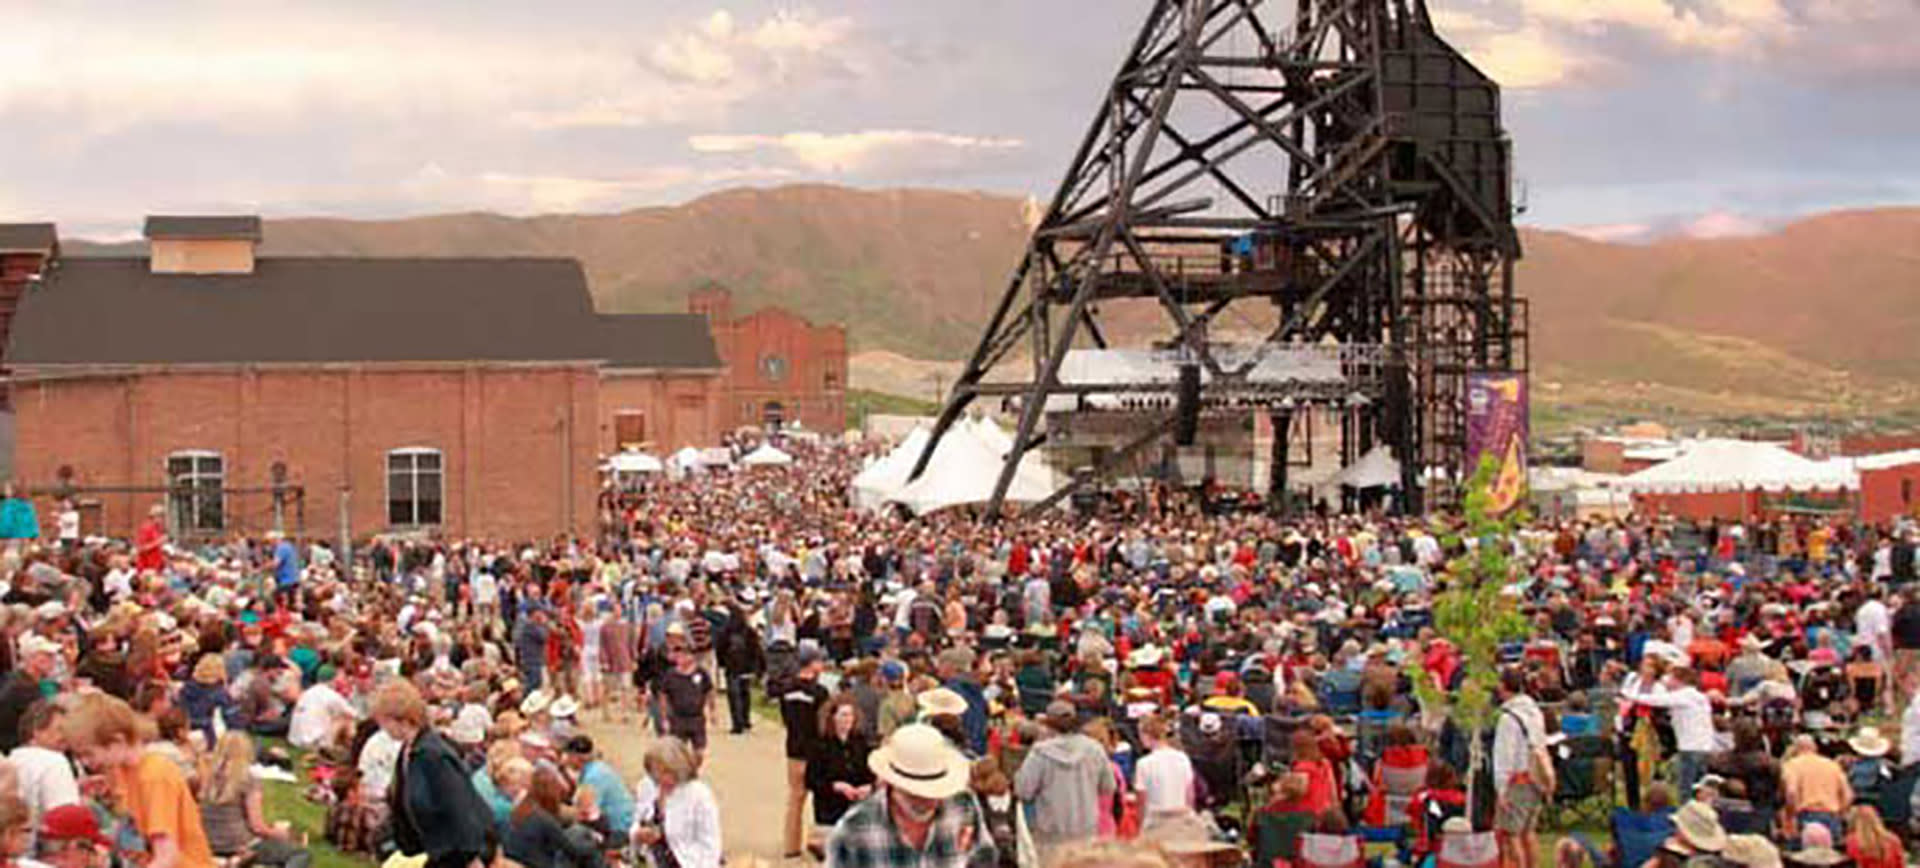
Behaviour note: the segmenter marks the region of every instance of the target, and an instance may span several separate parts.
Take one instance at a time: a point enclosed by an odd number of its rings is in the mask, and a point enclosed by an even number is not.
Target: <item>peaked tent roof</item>
[[[1829,490],[1858,488],[1858,474],[1844,462],[1820,462],[1807,459],[1776,444],[1722,439],[1706,439],[1682,443],[1679,457],[1625,477],[1617,484],[1624,489],[1647,492],[1719,491],[1749,489],[1794,490]]]
[[[791,455],[769,444],[763,444],[740,460],[742,464],[750,466],[771,466],[792,464],[794,460]]]

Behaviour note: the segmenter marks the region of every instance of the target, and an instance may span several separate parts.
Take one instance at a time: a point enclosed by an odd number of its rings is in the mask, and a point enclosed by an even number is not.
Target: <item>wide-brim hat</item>
[[[1715,810],[1705,803],[1696,801],[1688,803],[1675,813],[1673,818],[1676,832],[1683,842],[1698,852],[1719,853],[1727,845],[1727,836]]]
[[[527,695],[520,704],[519,708],[522,714],[531,717],[547,710],[553,701],[551,695],[542,690],[535,690]]]
[[[570,717],[576,714],[578,710],[578,703],[572,696],[562,696],[553,702],[549,710],[554,717]]]
[[[1844,854],[1831,847],[1821,846],[1803,848],[1792,852],[1788,857],[1793,864],[1815,866],[1830,866],[1839,865],[1848,861],[1848,857]]]
[[[1726,845],[1719,855],[1722,860],[1742,868],[1781,868],[1782,862],[1778,848],[1765,837],[1757,835],[1732,835],[1727,838]]]
[[[1883,756],[1891,750],[1891,743],[1876,727],[1862,727],[1858,732],[1848,740],[1848,744],[1855,754],[1864,757],[1878,757]]]
[[[872,752],[868,758],[869,768],[880,781],[911,795],[931,799],[946,799],[966,790],[970,780],[971,765],[965,755],[951,745],[939,731],[925,724],[908,724],[897,729],[884,745]]]
[[[969,708],[965,698],[949,688],[939,687],[922,692],[916,696],[916,704],[923,715],[931,717],[944,715],[963,716]]]
[[[1158,666],[1163,658],[1163,650],[1155,645],[1149,644],[1134,650],[1127,656],[1127,667],[1132,668],[1146,668]]]

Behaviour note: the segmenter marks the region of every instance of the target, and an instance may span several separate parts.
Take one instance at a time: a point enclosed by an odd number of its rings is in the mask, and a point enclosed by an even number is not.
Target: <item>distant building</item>
[[[706,316],[725,368],[719,417],[724,428],[788,426],[797,423],[816,432],[839,435],[847,426],[846,392],[848,361],[846,330],[840,325],[816,325],[785,309],[770,306],[745,316],[735,315],[732,293],[723,287],[711,286],[694,291],[689,298],[689,311]]]
[[[166,503],[175,534],[203,538],[280,526],[316,536],[424,531],[520,542],[594,529],[600,457],[624,446],[710,446],[737,418],[732,380],[705,320],[692,314],[610,315],[596,313],[580,265],[569,259],[410,259],[258,257],[262,226],[257,217],[153,217],[146,222],[147,256],[123,258],[60,258],[51,225],[0,225],[0,302],[18,298],[17,314],[0,317],[17,420],[16,474],[34,490],[73,492],[88,533],[127,534],[155,503]],[[790,353],[784,343],[757,350],[755,327],[734,325],[723,343],[730,353]]]

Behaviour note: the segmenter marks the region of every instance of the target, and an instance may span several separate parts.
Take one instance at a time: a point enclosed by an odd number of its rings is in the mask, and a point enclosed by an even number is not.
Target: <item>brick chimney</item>
[[[4,354],[10,335],[11,321],[23,295],[41,281],[57,256],[59,249],[56,226],[51,223],[0,223],[0,354]],[[10,409],[10,394],[6,386],[0,386],[0,409]]]
[[[262,237],[262,220],[257,216],[148,216],[143,233],[149,242],[151,272],[157,274],[250,274],[254,271],[257,246]]]

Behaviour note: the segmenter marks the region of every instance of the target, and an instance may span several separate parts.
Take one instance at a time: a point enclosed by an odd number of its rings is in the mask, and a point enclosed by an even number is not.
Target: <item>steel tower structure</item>
[[[1144,299],[1167,332],[1156,346],[1179,364],[1202,372],[1201,406],[1259,406],[1276,420],[1272,494],[1285,492],[1287,431],[1296,408],[1325,405],[1342,414],[1344,460],[1387,443],[1402,466],[1403,506],[1410,511],[1451,497],[1447,473],[1427,479],[1423,467],[1460,469],[1464,459],[1464,378],[1472,370],[1525,371],[1525,303],[1514,294],[1513,265],[1522,253],[1512,221],[1511,145],[1501,123],[1499,87],[1437,34],[1425,0],[1155,0],[957,383],[912,474],[918,478],[944,435],[976,398],[996,397],[1018,406],[1019,422],[988,512],[997,516],[1018,461],[1045,439],[1040,427],[1051,398],[1154,393],[1174,393],[1164,381],[1062,384],[1059,371],[1070,348],[1109,346],[1102,310]],[[1335,394],[1253,382],[1249,376],[1265,354],[1308,348],[1337,354],[1347,381]],[[1101,476],[1172,433],[1194,405],[1189,394],[1178,410],[1155,415],[1093,471]],[[1209,336],[1225,316],[1263,336],[1229,354]],[[1034,508],[1046,508],[1084,480],[1084,476]],[[1031,366],[1008,361],[1023,348]]]

